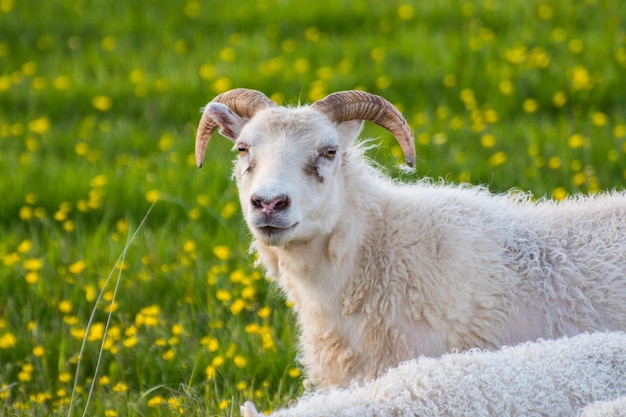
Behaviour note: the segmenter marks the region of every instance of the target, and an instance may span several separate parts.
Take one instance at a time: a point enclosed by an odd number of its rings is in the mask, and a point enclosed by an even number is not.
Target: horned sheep
[[[405,118],[389,101],[362,91],[338,92],[312,104],[294,107],[278,106],[261,92],[237,88],[221,94],[205,107],[196,135],[196,162],[201,167],[208,142],[215,129],[233,141],[238,156],[233,169],[243,214],[255,241],[251,244],[268,275],[275,278],[295,307],[301,330],[299,358],[311,383],[320,387],[345,386],[370,380],[400,363],[421,356],[438,357],[453,350],[494,349],[540,338],[548,339],[600,330],[626,330],[626,192],[614,191],[592,196],[575,196],[558,203],[547,199],[536,201],[522,193],[493,194],[481,187],[447,184],[425,178],[411,185],[390,180],[373,167],[364,156],[364,146],[355,142],[366,119],[388,129],[399,142],[409,166],[415,163],[414,140]]]
[[[593,417],[625,416],[626,410],[626,333],[581,334],[574,337],[528,343],[495,351],[483,351],[476,349],[461,353],[447,354],[437,359],[422,357],[404,363],[378,378],[363,385],[346,388],[333,388],[306,394],[290,407],[272,412],[269,417],[421,417],[554,416],[578,416]],[[260,417],[253,404],[248,402],[242,408],[243,417]]]

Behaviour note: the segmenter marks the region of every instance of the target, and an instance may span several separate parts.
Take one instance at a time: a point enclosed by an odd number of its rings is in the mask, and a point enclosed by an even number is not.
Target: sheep
[[[600,401],[592,403],[583,409],[579,417],[622,417],[626,416],[626,396],[624,396],[612,401]]]
[[[201,168],[208,141],[218,126],[222,135],[233,141],[237,155],[233,174],[238,190],[242,212],[253,239],[251,247],[269,277],[274,278],[293,304],[300,328],[298,359],[304,369],[306,387],[342,387],[376,378],[389,368],[419,356],[438,357],[453,350],[492,349],[538,339],[575,335],[582,332],[626,330],[626,192],[614,191],[592,196],[575,196],[558,203],[547,199],[534,202],[530,195],[517,192],[493,194],[483,187],[450,184],[426,178],[409,185],[391,180],[374,168],[364,156],[365,146],[356,142],[365,119],[380,125],[396,136],[409,167],[415,163],[414,141],[406,120],[391,103],[379,96],[360,91],[337,92],[308,106],[280,107],[258,90],[236,89],[220,94],[204,108],[196,136],[196,162]]]
[[[577,416],[583,408],[583,416],[624,416],[626,387],[626,333],[595,333],[578,335],[574,337],[526,343],[497,351],[483,351],[475,349],[461,353],[447,354],[438,359],[422,357],[404,363],[375,380],[360,386],[355,385],[348,388],[334,388],[306,394],[290,407],[272,412],[269,417],[373,417],[498,416]],[[252,403],[247,402],[240,408],[244,417],[260,417]]]

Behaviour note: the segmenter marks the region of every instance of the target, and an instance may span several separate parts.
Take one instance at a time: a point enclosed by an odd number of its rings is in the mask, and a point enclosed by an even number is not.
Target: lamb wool
[[[333,388],[305,394],[294,406],[271,413],[271,417],[463,417],[546,416],[577,416],[593,417],[624,416],[626,409],[626,333],[605,333],[582,334],[575,337],[525,343],[514,347],[505,347],[498,351],[484,351],[476,349],[461,353],[447,354],[438,359],[421,357],[404,363],[390,370],[382,376],[361,386],[355,385],[345,389]],[[260,417],[251,402],[242,407],[243,417]]]
[[[622,397],[612,401],[599,401],[589,405],[582,410],[580,417],[622,417],[626,416],[626,396]]]

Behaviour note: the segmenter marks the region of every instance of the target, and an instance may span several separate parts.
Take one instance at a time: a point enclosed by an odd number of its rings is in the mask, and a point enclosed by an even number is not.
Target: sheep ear
[[[253,403],[249,401],[246,401],[242,407],[241,405],[241,412],[243,416],[244,417],[258,417],[259,415]]]
[[[349,121],[342,122],[337,125],[337,127],[342,137],[345,141],[347,139],[350,143],[354,141],[360,134],[364,124],[363,120],[351,120]]]
[[[238,138],[243,128],[248,121],[248,120],[241,117],[234,112],[227,106],[221,103],[211,102],[204,108],[204,113],[209,115],[220,127],[219,133],[223,136],[234,141]]]

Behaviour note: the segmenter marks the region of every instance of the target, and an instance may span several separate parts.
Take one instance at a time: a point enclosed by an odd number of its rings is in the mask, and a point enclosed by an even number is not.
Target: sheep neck
[[[289,299],[295,303],[298,310],[307,309],[317,310],[315,314],[341,314],[342,303],[341,299],[343,290],[359,254],[345,249],[354,247],[350,241],[353,237],[352,223],[354,218],[348,222],[341,222],[330,234],[316,237],[308,241],[292,242],[280,247],[264,247],[257,245],[258,252],[272,252],[271,261],[276,267],[267,270],[275,269],[279,282]],[[268,267],[261,254],[262,262]],[[321,310],[333,310],[324,312]]]
[[[302,329],[301,340],[301,361],[307,369],[311,382],[327,385],[344,385],[349,375],[360,375],[360,378],[372,377],[383,370],[366,365],[373,361],[367,356],[376,352],[362,352],[364,338],[372,338],[364,326],[367,320],[360,308],[354,309],[354,291],[361,291],[358,278],[363,272],[359,265],[368,251],[366,246],[376,241],[376,235],[384,222],[384,204],[388,204],[388,200],[380,195],[384,188],[372,183],[376,180],[362,174],[353,175],[348,170],[343,182],[350,191],[336,208],[339,212],[338,220],[330,232],[305,241],[294,241],[282,246],[267,246],[258,241],[254,243],[260,261],[265,267],[269,276],[277,278],[280,286],[294,306]],[[391,331],[385,336],[397,338],[397,334]],[[326,347],[320,350],[310,349],[321,344]],[[408,357],[402,352],[402,358],[390,360],[397,362]],[[396,347],[405,342],[397,340]],[[337,352],[344,352],[340,357]]]
[[[368,241],[367,236],[376,228],[372,225],[377,223],[381,216],[380,201],[384,201],[373,194],[378,187],[372,187],[372,179],[350,164],[347,164],[342,178],[345,188],[352,192],[343,194],[346,198],[335,208],[339,210],[338,221],[329,233],[317,235],[313,239],[293,241],[281,246],[268,246],[256,241],[254,247],[259,254],[261,263],[265,266],[269,275],[278,278],[280,284],[289,299],[294,302],[298,310],[304,309],[319,310],[311,313],[321,314],[325,313],[335,316],[343,314],[343,293],[346,286],[356,271],[363,247]]]

